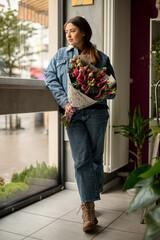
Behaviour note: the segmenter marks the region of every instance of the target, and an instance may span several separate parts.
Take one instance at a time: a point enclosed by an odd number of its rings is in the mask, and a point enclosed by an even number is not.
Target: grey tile
[[[80,207],[80,199],[77,191],[65,190],[40,201],[5,217],[0,220],[0,240],[32,240],[36,239],[41,240],[67,240],[65,239],[73,240],[97,239],[123,240],[121,239],[134,240],[142,240],[146,226],[141,224],[140,225],[141,212],[128,214],[124,213],[127,209],[132,199],[128,194],[122,192],[120,187],[115,188],[101,195],[102,200],[95,202],[96,208],[96,215],[99,222],[95,232],[86,234],[82,230],[82,224],[81,211],[77,214]],[[2,234],[8,234],[7,237],[1,238]]]
[[[144,234],[146,227],[146,225],[140,223],[140,219],[141,215],[137,213],[131,213],[127,214],[125,213],[121,216],[108,227],[114,229],[115,229],[123,231],[126,231],[132,233]]]
[[[123,212],[111,210],[99,208],[96,208],[96,215],[98,219],[98,223],[99,221],[98,225],[102,227],[107,227],[109,225],[119,217],[122,213]]]
[[[38,238],[27,237],[22,240],[40,240],[42,239]]]
[[[117,185],[103,193],[102,194],[102,195],[106,195],[105,194],[118,197],[119,196],[127,197],[131,198],[131,196],[126,192],[128,191],[123,192],[122,190],[123,186],[123,184],[121,183]]]
[[[98,226],[102,227],[106,227],[110,224],[122,214],[123,212],[111,210],[99,208],[96,208],[96,214],[98,221]],[[78,214],[78,212],[79,208],[76,209],[67,214],[60,219],[62,219],[70,221],[79,222],[77,223],[82,223],[82,219],[81,214],[82,216],[81,208]]]
[[[133,198],[121,196],[113,196],[106,193],[107,194],[103,194],[101,195],[101,199],[100,201],[96,201],[95,203],[96,207],[102,208],[115,210],[120,211],[125,211],[127,210],[132,199]]]
[[[38,230],[47,225],[55,220],[55,219],[42,216],[35,215],[22,212],[19,211],[11,214],[1,219],[0,220],[0,230],[8,231],[9,232],[19,234],[26,236],[27,236]]]
[[[106,239],[111,240],[141,240],[143,239],[143,235],[139,234],[132,233],[126,232],[115,230],[110,229],[106,229],[103,231],[93,239],[96,240],[102,240]]]
[[[62,191],[55,194],[51,196],[46,199],[48,201],[52,201],[53,199],[63,201],[61,202],[67,201],[73,203],[80,204],[81,200],[80,202],[80,199],[78,191],[74,190],[70,190],[66,189]]]
[[[3,231],[0,230],[0,239],[3,240],[20,240],[24,239],[24,236],[22,236],[15,234]]]
[[[49,197],[31,205],[21,210],[23,212],[36,214],[50,217],[59,218],[68,213],[79,206],[80,206],[80,202],[78,192],[76,191],[68,190],[64,190],[64,191],[57,193]]]
[[[91,233],[84,233],[82,229],[82,224],[78,223],[60,220],[58,220],[53,223],[42,229],[36,233],[30,236],[33,237],[39,238],[42,240],[68,240],[89,240],[93,238],[95,236],[101,231],[103,230],[102,228],[97,226],[96,230]]]
[[[68,213],[74,209],[77,208],[78,204],[74,204],[69,201],[63,201],[60,199],[55,199],[54,198],[47,200],[49,199],[42,200],[25,208],[22,210],[23,212],[35,214],[43,216],[51,217],[55,218],[59,218]]]

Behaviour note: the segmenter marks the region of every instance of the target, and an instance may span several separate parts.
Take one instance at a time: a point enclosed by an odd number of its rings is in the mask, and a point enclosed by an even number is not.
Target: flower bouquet
[[[71,65],[70,69],[69,67],[68,69],[67,78],[68,94],[68,98],[69,102],[72,107],[68,115],[62,117],[61,122],[64,125],[68,127],[70,123],[70,121],[75,109],[79,110],[94,104],[103,100],[107,95],[114,94],[116,92],[114,87],[115,83],[115,80],[112,75],[108,76],[105,72],[107,68],[105,67],[101,70],[100,70],[96,68],[92,65],[90,63],[90,56],[88,55],[77,55],[70,59]]]

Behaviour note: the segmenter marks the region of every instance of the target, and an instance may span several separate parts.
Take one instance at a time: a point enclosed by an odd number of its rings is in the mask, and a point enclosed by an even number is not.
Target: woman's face
[[[80,28],[76,26],[71,23],[68,23],[66,26],[65,30],[67,42],[72,45],[76,47],[81,50],[82,50],[84,42],[84,38],[82,38],[86,35],[79,29]]]

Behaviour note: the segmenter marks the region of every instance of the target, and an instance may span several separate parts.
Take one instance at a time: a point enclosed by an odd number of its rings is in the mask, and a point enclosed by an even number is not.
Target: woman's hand
[[[74,108],[69,104],[71,103],[67,103],[65,107],[65,113],[66,117],[68,114],[73,114],[71,113],[75,112],[75,108]]]

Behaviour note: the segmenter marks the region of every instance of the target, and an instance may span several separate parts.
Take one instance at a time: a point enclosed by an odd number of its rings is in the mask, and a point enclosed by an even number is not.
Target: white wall
[[[104,31],[104,50],[109,56],[111,60],[112,64],[114,68],[117,81],[117,89],[118,89],[116,97],[114,101],[113,100],[107,101],[110,109],[110,117],[107,129],[106,138],[105,151],[104,158],[105,172],[111,172],[127,164],[128,162],[128,156],[129,144],[127,139],[121,136],[113,133],[118,130],[112,127],[113,125],[126,124],[128,123],[128,114],[130,103],[130,56],[130,25],[131,5],[130,0],[105,0],[104,13],[105,20]]]

